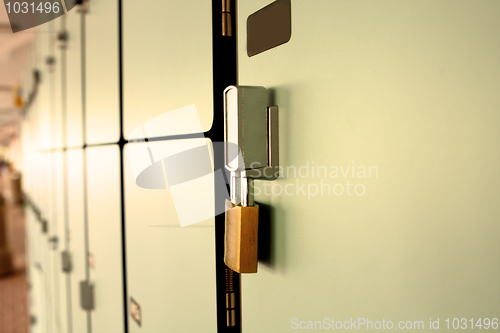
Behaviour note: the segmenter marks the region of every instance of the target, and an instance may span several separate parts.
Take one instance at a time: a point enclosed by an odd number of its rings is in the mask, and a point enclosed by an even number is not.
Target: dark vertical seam
[[[128,319],[128,295],[126,249],[126,228],[125,209],[124,176],[124,149],[125,141],[124,137],[123,106],[123,33],[122,0],[118,0],[118,41],[119,45],[118,49],[119,83],[119,115],[120,137],[119,141],[120,157],[120,189],[121,211],[122,260],[123,278],[123,296],[124,300],[123,304],[124,308],[124,331],[128,332],[129,328]]]

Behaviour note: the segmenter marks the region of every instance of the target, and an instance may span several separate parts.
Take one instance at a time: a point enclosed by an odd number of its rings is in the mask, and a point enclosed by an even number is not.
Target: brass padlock
[[[232,205],[234,206],[226,212],[225,219],[225,253],[224,260],[226,265],[234,271],[240,273],[257,273],[258,251],[258,215],[259,209],[258,205],[245,207]]]

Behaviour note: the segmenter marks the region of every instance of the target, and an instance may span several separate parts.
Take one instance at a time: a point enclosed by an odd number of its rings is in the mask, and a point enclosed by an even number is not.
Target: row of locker
[[[189,9],[177,2],[165,2],[162,14],[154,22],[163,26],[150,26],[151,11],[144,8],[140,1],[124,1],[124,21],[123,73],[119,67],[119,2],[97,2],[90,3],[86,14],[79,13],[76,8],[65,15],[37,28],[33,58],[25,76],[26,95],[35,95],[23,121],[22,166],[24,174],[24,189],[32,208],[26,210],[30,296],[30,310],[34,320],[31,331],[45,333],[82,332],[125,332],[147,331],[166,330],[174,332],[212,331],[216,329],[215,237],[213,217],[191,227],[181,228],[169,189],[154,190],[139,188],[130,161],[139,158],[130,154],[131,147],[139,147],[147,143],[122,144],[119,139],[132,140],[136,129],[147,126],[147,137],[161,137],[209,130],[212,121],[211,2],[205,1],[190,19],[198,22],[182,32],[189,43],[178,40],[179,34],[158,40],[158,35],[144,34],[144,29],[158,29],[166,31],[181,24],[189,24],[178,15],[180,10],[185,12]],[[160,127],[148,120],[166,112],[195,104],[197,126]],[[82,298],[88,297],[81,284],[93,286],[93,309],[84,309]],[[182,150],[191,140],[170,140],[168,144]],[[141,318],[134,320],[131,314],[131,304],[140,307]],[[123,113],[120,112],[120,79],[124,84]],[[71,271],[64,271],[65,254],[71,259]],[[193,94],[180,93],[188,87],[199,90]],[[166,67],[147,67],[158,63],[160,56]],[[165,72],[169,75],[169,90],[165,90]],[[160,105],[156,99],[160,96],[168,102]],[[179,75],[189,68],[191,76]],[[143,78],[145,72],[149,73],[147,83]],[[198,78],[195,83],[190,80],[194,75]],[[193,43],[193,35],[200,43]],[[185,59],[187,48],[190,59]]]
[[[256,193],[255,200],[268,210],[267,239],[259,238],[259,251],[268,255],[260,260],[258,274],[241,276],[242,330],[246,332],[293,332],[296,323],[323,319],[346,320],[359,317],[398,320],[424,320],[441,317],[495,318],[499,308],[499,266],[494,263],[499,254],[498,163],[499,126],[498,103],[500,4],[487,1],[448,0],[408,2],[382,1],[291,1],[292,36],[289,42],[249,58],[245,43],[247,17],[269,4],[270,0],[239,0],[236,15],[238,52],[231,60],[238,63],[239,84],[269,87],[280,114],[280,166],[312,171],[309,175],[286,173],[273,183],[272,191]],[[216,330],[216,291],[214,219],[180,229],[173,190],[138,188],[132,153],[138,146],[147,148],[141,169],[158,160],[154,152],[167,141],[182,146],[202,137],[161,141],[170,135],[204,132],[220,124],[212,121],[221,111],[213,110],[216,73],[214,28],[221,19],[210,10],[217,1],[156,1],[150,6],[136,0],[114,2],[90,1],[86,15],[72,11],[38,30],[37,47],[31,68],[37,68],[42,75],[36,100],[26,115],[23,132],[25,191],[50,226],[44,235],[33,213],[29,213],[33,313],[39,318],[35,331],[52,332],[63,321],[75,332],[120,332],[125,322],[129,332],[203,332]],[[338,178],[311,176],[316,167],[351,169],[359,165],[379,170],[373,177],[357,178],[349,173]],[[346,181],[361,183],[367,191],[355,196],[302,192]],[[88,280],[95,286],[95,309],[87,312],[80,307],[79,282]],[[161,115],[171,111],[195,110],[194,117],[177,119],[168,126]],[[60,251],[70,251],[74,268],[70,274],[61,274]],[[65,50],[60,50],[53,38],[63,25],[69,33]],[[68,309],[68,320],[57,320],[55,307]],[[56,58],[52,73],[45,64],[47,54]],[[194,211],[212,199],[186,205]],[[140,326],[129,314],[140,310]],[[52,250],[53,235],[59,238],[58,249]],[[160,137],[159,141],[144,143],[143,138]],[[28,72],[25,86],[31,87],[32,75]],[[69,287],[62,287],[60,282],[69,280]],[[65,141],[69,149],[59,151]]]
[[[64,153],[50,153],[38,156],[38,160],[30,159],[30,164],[38,166],[34,177],[45,181],[28,183],[29,193],[45,196],[46,213],[41,209],[41,219],[30,209],[27,214],[30,280],[33,284],[31,310],[38,322],[34,327],[36,332],[86,332],[89,324],[94,332],[124,331],[124,308],[121,199],[119,153],[119,147],[115,145],[85,149],[71,149]],[[189,228],[180,229],[172,200],[166,191],[157,192],[137,187],[130,167],[125,164],[125,214],[127,221],[126,260],[129,294],[141,308],[146,320],[141,323],[142,327],[180,327],[188,330],[215,326],[215,302],[214,237],[213,222],[208,221]],[[94,286],[95,308],[89,312],[82,309],[80,283],[87,280]],[[63,272],[62,251],[71,254],[71,272]],[[66,198],[64,191],[64,176],[68,180]],[[44,231],[44,219],[49,223]],[[126,145],[123,153],[129,153]],[[63,172],[65,162],[68,170]]]
[[[40,145],[41,149],[68,147],[77,147],[88,144],[117,143],[122,135],[125,140],[139,139],[134,130],[158,115],[195,104],[201,128],[204,132],[211,128],[213,116],[212,39],[211,2],[202,0],[186,21],[180,14],[191,9],[174,1],[162,4],[157,17],[150,17],[152,13],[141,10],[142,4],[136,1],[123,1],[122,36],[118,35],[118,1],[104,3],[98,2],[91,5],[87,13],[81,14],[74,10],[63,16],[36,28],[36,51],[31,67],[54,74],[41,80],[55,80],[42,85],[41,102],[47,108],[66,109],[65,120],[60,113],[54,115],[54,137],[50,139],[48,125],[51,121],[46,111],[37,121],[43,125]],[[148,137],[160,137],[193,133],[193,128],[180,125],[174,128],[149,127]],[[33,76],[30,69],[25,75],[24,86],[29,94],[33,86]],[[123,80],[123,115],[120,114],[120,80]],[[67,136],[63,141],[63,128],[68,127]],[[54,59],[54,65],[47,64],[49,57]],[[123,116],[123,132],[119,125]],[[119,63],[120,55],[123,60],[122,69]],[[49,105],[49,95],[55,104]],[[177,33],[169,33],[175,26]]]

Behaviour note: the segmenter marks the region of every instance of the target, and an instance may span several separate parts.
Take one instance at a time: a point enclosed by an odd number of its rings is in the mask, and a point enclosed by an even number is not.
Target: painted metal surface
[[[424,320],[427,326],[429,318],[446,318],[463,314],[469,317],[492,317],[499,308],[498,265],[491,265],[500,252],[498,243],[500,210],[495,202],[499,194],[500,178],[495,170],[499,160],[500,124],[498,99],[493,96],[499,88],[499,5],[491,2],[443,1],[400,2],[376,1],[292,1],[292,34],[289,42],[249,58],[246,53],[246,21],[248,16],[268,4],[267,0],[239,1],[239,85],[263,85],[274,91],[273,103],[280,106],[280,163],[284,168],[282,177],[269,186],[256,183],[261,192],[254,200],[269,209],[265,239],[259,238],[259,274],[242,276],[243,332],[293,332],[293,318],[299,321],[331,319],[344,320],[361,317],[380,320]]]

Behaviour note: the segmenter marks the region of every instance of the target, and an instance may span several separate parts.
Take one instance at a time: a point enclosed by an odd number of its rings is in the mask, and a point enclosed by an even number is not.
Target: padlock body
[[[225,253],[224,260],[227,266],[238,273],[257,273],[258,251],[258,217],[259,207],[256,205],[247,207],[235,206],[227,211],[225,217]]]

